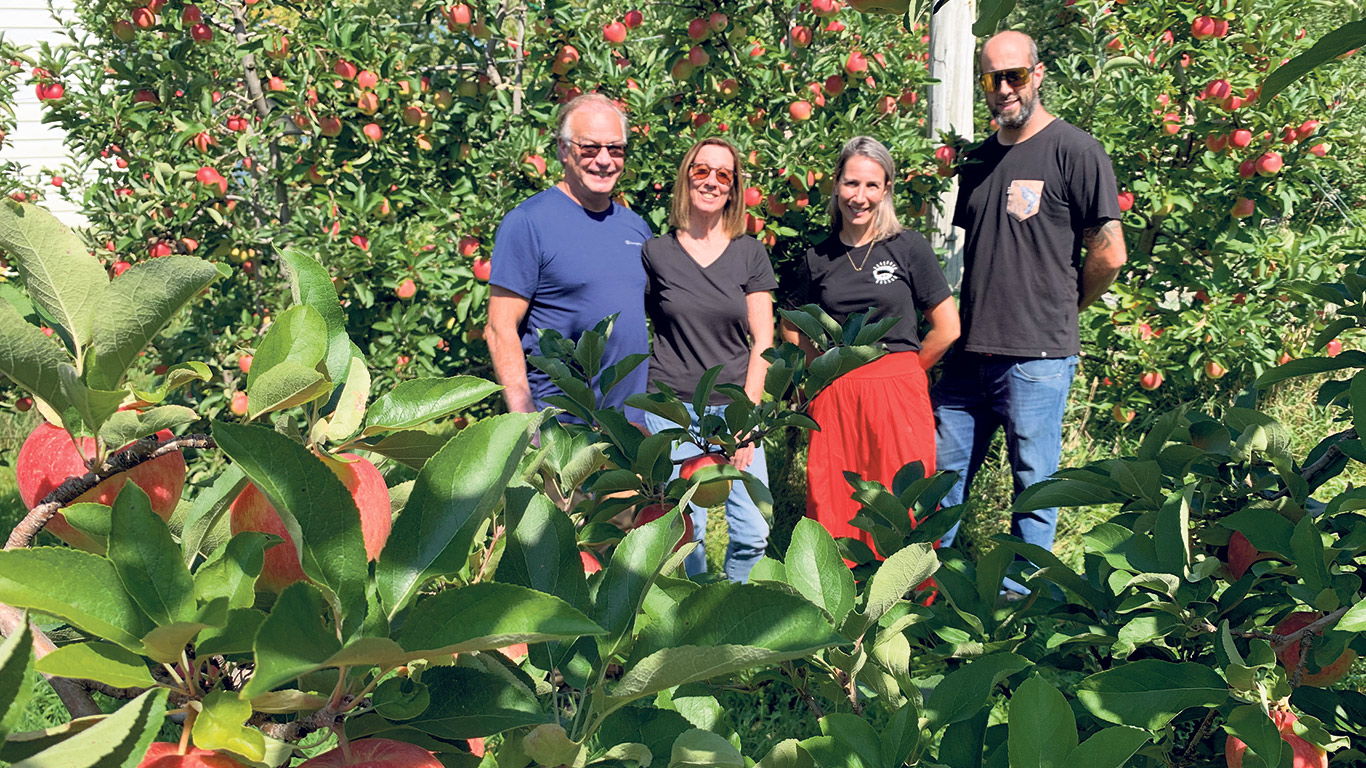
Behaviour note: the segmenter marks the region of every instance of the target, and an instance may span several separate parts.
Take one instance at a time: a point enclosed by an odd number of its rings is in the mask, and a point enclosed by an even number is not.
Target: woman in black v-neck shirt
[[[647,242],[641,252],[647,276],[645,307],[654,331],[648,391],[657,392],[662,382],[685,402],[693,423],[681,426],[647,412],[645,425],[652,433],[678,426],[699,427],[699,417],[690,402],[703,374],[712,367],[723,366],[716,383],[740,386],[754,403],[760,400],[768,364],[761,355],[773,342],[773,315],[771,294],[777,286],[765,248],[755,239],[744,234],[743,177],[738,150],[725,139],[711,138],[698,143],[686,153],[674,185],[670,221],[673,231]],[[724,572],[731,581],[744,581],[767,547],[768,525],[743,484],[735,481],[725,506],[730,534]],[[767,470],[761,445],[741,448],[730,461],[767,485]],[[705,551],[699,545],[684,562],[689,576],[707,571]],[[703,542],[708,511],[692,505],[695,540]],[[701,453],[693,443],[674,444],[673,457],[677,461]],[[704,412],[720,414],[730,399],[713,392]]]
[[[872,310],[873,316],[902,318],[882,340],[888,354],[837,379],[814,399],[809,413],[822,428],[811,434],[808,456],[808,516],[822,524],[833,536],[855,538],[874,548],[871,534],[849,523],[860,508],[843,473],[848,470],[890,488],[897,471],[906,464],[920,460],[928,474],[935,470],[935,428],[925,373],[960,335],[957,310],[935,254],[923,235],[901,228],[893,204],[894,162],[884,145],[867,136],[854,138],[844,146],[834,172],[835,190],[830,206],[832,232],[823,242],[808,250],[798,265],[797,283],[787,294],[786,303],[794,308],[813,302],[842,324],[850,314]],[[782,321],[783,337],[806,348],[809,359],[816,351],[791,323]],[[931,326],[923,340],[918,335],[918,319],[923,314]]]

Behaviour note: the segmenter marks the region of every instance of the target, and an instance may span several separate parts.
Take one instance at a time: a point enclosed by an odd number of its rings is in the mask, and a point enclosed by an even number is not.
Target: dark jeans
[[[962,503],[983,462],[992,439],[998,428],[1005,428],[1007,453],[1012,472],[1014,496],[1057,471],[1061,454],[1062,422],[1068,394],[1078,358],[1025,358],[979,354],[958,351],[946,359],[943,376],[931,392],[936,424],[938,469],[959,472],[959,480],[942,501],[944,507]],[[1057,508],[1050,508],[1012,515],[1011,533],[1029,543],[1051,550],[1056,530]],[[958,530],[956,525],[942,540],[944,546],[951,546]]]

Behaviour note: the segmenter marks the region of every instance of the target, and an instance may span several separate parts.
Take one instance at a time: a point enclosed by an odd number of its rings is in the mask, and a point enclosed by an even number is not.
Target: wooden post
[[[928,135],[937,144],[941,132],[951,130],[970,140],[974,138],[973,107],[978,91],[975,85],[975,53],[976,41],[971,30],[977,11],[977,0],[948,0],[930,19],[930,76],[940,82],[930,85],[928,95],[929,119],[927,125]],[[962,233],[951,225],[952,215],[957,197],[958,185],[956,180],[942,199],[942,213],[930,209],[931,243],[937,248],[946,248],[949,254],[945,266],[945,273],[951,286],[957,289],[962,277]]]

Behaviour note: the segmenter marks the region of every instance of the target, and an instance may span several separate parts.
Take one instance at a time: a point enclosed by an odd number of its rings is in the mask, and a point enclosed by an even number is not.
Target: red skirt
[[[854,491],[843,475],[844,471],[856,472],[866,480],[877,480],[890,490],[895,474],[907,463],[922,461],[927,475],[935,471],[935,427],[926,378],[915,351],[888,354],[837,379],[814,399],[809,413],[822,429],[811,433],[807,467],[808,491],[807,516],[819,522],[834,536],[860,539],[876,552],[870,533],[849,524],[861,506],[850,498]]]

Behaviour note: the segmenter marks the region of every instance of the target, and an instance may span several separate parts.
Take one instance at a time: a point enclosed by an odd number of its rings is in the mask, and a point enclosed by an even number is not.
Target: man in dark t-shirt
[[[558,143],[559,155],[566,172],[562,182],[530,198],[508,213],[499,226],[493,251],[487,339],[494,369],[510,411],[527,413],[544,407],[547,396],[560,393],[544,372],[527,366],[526,355],[539,355],[539,330],[551,329],[574,341],[609,315],[618,315],[603,352],[602,367],[610,366],[633,354],[649,354],[649,345],[644,308],[645,276],[639,251],[652,234],[642,218],[610,198],[623,170],[627,128],[625,115],[606,97],[590,94],[573,99],[561,109]],[[642,363],[609,392],[598,405],[623,409],[627,396],[646,391],[647,367]],[[632,422],[642,420],[639,410],[627,409]]]
[[[1033,40],[1019,32],[1004,32],[986,41],[980,59],[986,102],[1000,129],[964,158],[954,224],[965,230],[965,270],[961,292],[962,337],[945,363],[944,375],[933,391],[939,469],[959,472],[959,481],[944,499],[945,506],[962,503],[997,429],[1004,426],[1015,495],[1057,471],[1061,450],[1061,423],[1079,351],[1078,313],[1104,294],[1126,259],[1115,178],[1108,156],[1095,138],[1045,112],[1038,93],[1045,72]],[[1030,543],[1051,550],[1058,516],[1056,508],[1014,515],[1010,532]],[[957,529],[944,536],[945,545],[951,544]],[[1024,588],[1009,580],[1007,588]]]

